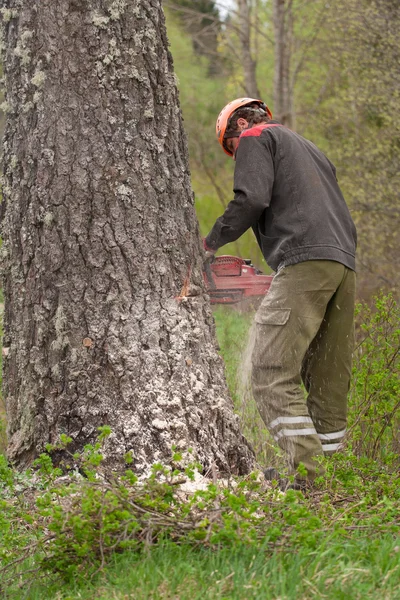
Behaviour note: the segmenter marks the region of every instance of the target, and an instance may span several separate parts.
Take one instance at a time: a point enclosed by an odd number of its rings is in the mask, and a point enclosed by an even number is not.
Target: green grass
[[[192,600],[242,600],[246,599],[279,600],[306,600],[310,599],[351,600],[374,598],[395,600],[400,598],[400,565],[399,540],[387,535],[379,539],[370,540],[360,537],[323,544],[317,550],[299,549],[295,552],[271,552],[260,547],[256,553],[253,548],[241,546],[234,549],[223,548],[215,550],[167,544],[152,548],[141,554],[129,553],[116,557],[113,564],[97,576],[93,582],[68,587],[30,588],[29,600],[63,599],[102,600],[132,599],[139,600],[157,599]]]

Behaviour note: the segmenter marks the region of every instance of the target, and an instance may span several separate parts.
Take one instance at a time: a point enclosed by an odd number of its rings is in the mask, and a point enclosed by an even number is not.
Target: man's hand
[[[210,259],[213,257],[214,257],[216,251],[209,248],[206,243],[205,238],[203,238],[203,245],[205,256],[206,259]]]

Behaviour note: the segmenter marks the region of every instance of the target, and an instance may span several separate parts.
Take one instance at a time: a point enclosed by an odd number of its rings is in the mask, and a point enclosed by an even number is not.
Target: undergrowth
[[[385,296],[381,295],[376,300],[373,308],[361,304],[356,309],[357,329],[357,343],[355,351],[352,384],[349,400],[349,426],[348,439],[356,456],[366,456],[384,462],[400,456],[400,308],[392,295]]]
[[[123,473],[111,473],[102,468],[102,443],[111,432],[106,428],[101,428],[98,442],[73,455],[77,470],[67,475],[52,466],[50,455],[44,452],[36,462],[34,470],[18,474],[6,465],[5,458],[0,458],[1,517],[0,521],[1,597],[10,597],[43,579],[47,586],[58,580],[62,583],[83,582],[103,569],[114,560],[115,554],[128,551],[141,553],[156,544],[168,542],[195,549],[248,548],[257,553],[261,547],[267,557],[279,553],[302,551],[319,552],[328,545],[351,539],[354,535],[366,541],[376,536],[389,535],[395,539],[400,525],[400,475],[391,463],[385,467],[367,458],[361,460],[351,454],[337,454],[331,461],[324,461],[327,472],[327,477],[319,480],[314,490],[305,495],[291,489],[282,495],[275,484],[268,488],[257,471],[244,478],[233,478],[228,481],[209,483],[189,494],[182,485],[198,476],[198,465],[194,464],[182,470],[159,464],[154,465],[148,477],[140,479],[127,467]],[[65,436],[57,447],[68,446],[69,440]],[[179,465],[180,455],[175,453],[172,460]],[[57,448],[48,447],[50,453]]]

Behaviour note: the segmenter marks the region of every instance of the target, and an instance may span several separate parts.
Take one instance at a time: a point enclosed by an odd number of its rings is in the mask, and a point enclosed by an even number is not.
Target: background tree
[[[208,63],[207,73],[209,77],[214,77],[220,75],[223,69],[222,58],[218,51],[218,38],[221,28],[221,23],[218,10],[213,0],[176,0],[176,2],[170,2],[167,0],[164,4],[176,15],[183,30],[190,35],[192,42],[193,49],[196,55],[209,57]]]
[[[5,349],[4,392],[7,408],[10,458],[21,466],[28,463],[61,433],[71,436],[76,449],[94,439],[98,426],[108,423],[113,431],[105,451],[110,462],[118,459],[131,450],[136,470],[142,471],[155,461],[169,459],[173,443],[181,450],[193,447],[193,456],[208,469],[214,462],[221,471],[247,472],[254,459],[238,428],[224,380],[222,361],[216,352],[210,308],[203,289],[199,237],[189,177],[186,140],[182,125],[174,74],[160,3],[147,0],[132,3],[121,0],[44,0],[38,4],[27,0],[4,0],[2,12],[5,37],[4,63],[6,79],[7,122],[4,143],[4,198],[6,209],[2,228],[4,239],[2,252],[5,298],[4,345]]]
[[[244,85],[244,95],[255,98],[259,98],[260,95],[256,77],[256,67],[258,57],[254,57],[252,50],[252,35],[251,8],[249,5],[248,0],[237,0],[238,6],[239,34],[241,49],[241,59],[243,71]]]
[[[293,127],[293,93],[291,73],[291,69],[293,38],[293,0],[274,0],[273,4],[274,44],[274,48],[275,60],[273,97],[275,114],[278,120],[289,127]]]

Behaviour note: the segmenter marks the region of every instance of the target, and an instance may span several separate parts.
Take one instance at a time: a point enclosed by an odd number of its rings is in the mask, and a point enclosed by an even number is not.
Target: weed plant
[[[400,458],[400,308],[392,295],[377,297],[373,310],[366,305],[357,307],[357,344],[355,352],[352,385],[350,396],[349,429],[348,440],[356,456],[367,456],[384,464]]]
[[[147,478],[139,479],[128,467],[120,474],[105,471],[102,467],[102,443],[111,431],[104,426],[100,429],[98,442],[71,456],[77,470],[64,476],[59,468],[54,468],[49,454],[44,453],[36,462],[34,471],[17,474],[0,458],[1,519],[0,524],[1,591],[4,598],[16,595],[42,578],[48,587],[56,582],[73,585],[95,575],[113,562],[116,554],[129,551],[141,554],[148,548],[161,543],[171,543],[188,548],[219,551],[223,548],[263,554],[267,557],[292,555],[298,551],[311,555],[356,538],[364,544],[378,535],[395,541],[400,526],[400,474],[369,459],[361,461],[356,456],[339,454],[325,464],[329,476],[318,481],[315,491],[305,496],[291,489],[283,495],[274,484],[267,489],[258,473],[224,482],[211,483],[189,495],[181,490],[182,477],[194,480],[198,466],[194,464],[182,470],[178,467],[181,457],[177,452],[172,458],[175,467],[156,464]],[[63,437],[58,447],[48,447],[49,453],[68,445],[70,439]]]

